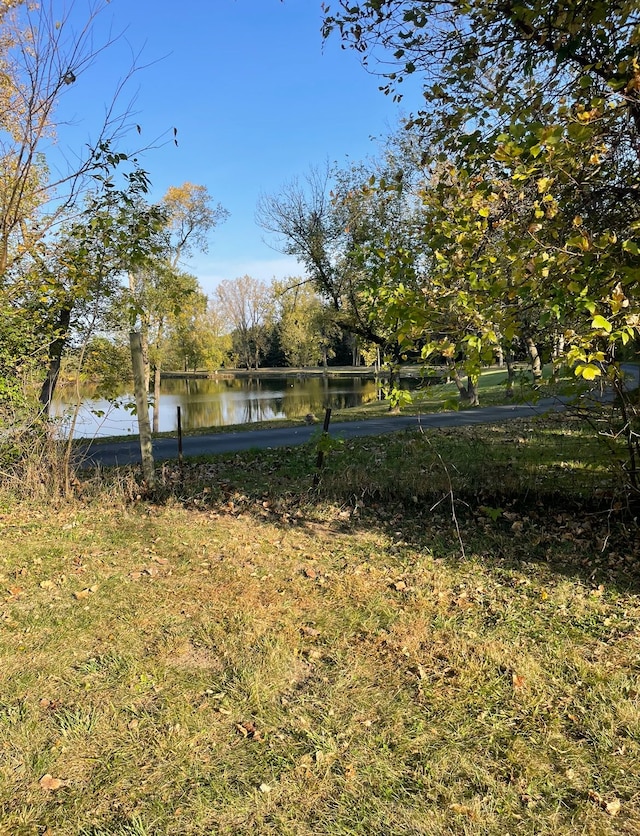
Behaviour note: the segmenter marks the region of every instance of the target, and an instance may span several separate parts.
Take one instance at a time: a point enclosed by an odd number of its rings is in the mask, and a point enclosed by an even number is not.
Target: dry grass
[[[332,451],[319,491],[311,490],[312,449],[241,454],[164,471],[165,495],[154,503],[139,499],[135,472],[112,473],[110,483],[87,476],[79,500],[36,503],[2,494],[0,513],[0,836],[203,836],[214,833],[301,836],[500,834],[636,834],[640,832],[640,618],[638,524],[605,511],[615,500],[615,482],[580,434],[548,422],[536,429],[523,425],[350,442]],[[455,481],[455,507],[461,542],[451,515],[448,479]]]

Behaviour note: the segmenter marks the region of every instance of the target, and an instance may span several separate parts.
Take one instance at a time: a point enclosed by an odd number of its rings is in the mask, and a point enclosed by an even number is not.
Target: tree
[[[295,180],[284,186],[278,195],[262,197],[258,209],[258,221],[264,229],[277,235],[282,251],[296,256],[306,269],[307,275],[315,288],[330,304],[335,313],[335,324],[365,342],[379,346],[394,366],[402,354],[396,328],[390,326],[385,313],[380,307],[380,288],[387,282],[413,282],[414,270],[413,259],[396,260],[393,277],[389,274],[385,248],[393,248],[398,253],[408,252],[407,240],[411,238],[419,221],[415,214],[418,207],[409,189],[404,187],[404,167],[389,152],[381,162],[368,167],[363,164],[342,170],[320,172],[313,168],[304,181]],[[376,179],[384,186],[380,189],[370,188]]]
[[[168,258],[174,270],[185,256],[191,254],[196,250],[203,253],[208,250],[209,234],[229,217],[229,212],[218,203],[215,203],[206,186],[185,182],[182,186],[169,188],[162,201],[162,206],[166,212],[168,220],[167,229],[169,236],[169,251]]]
[[[136,270],[130,273],[130,292],[138,315],[145,372],[145,385],[149,389],[150,371],[153,367],[154,416],[153,423],[154,433],[158,430],[160,399],[160,383],[165,331],[171,319],[178,315],[183,305],[189,307],[190,298],[201,291],[196,278],[179,269],[183,258],[196,250],[207,251],[210,232],[228,217],[228,212],[219,204],[215,204],[206,187],[186,182],[181,187],[170,187],[158,207],[164,218],[164,241],[156,258],[147,261]]]
[[[480,300],[490,300],[501,317],[500,334],[506,339],[533,340],[523,311],[535,309],[538,326],[562,331],[566,359],[585,380],[595,380],[609,368],[611,382],[625,404],[623,379],[613,360],[620,349],[639,337],[638,279],[640,262],[640,58],[636,34],[640,25],[640,10],[635,2],[606,3],[599,0],[469,3],[404,0],[368,0],[360,3],[340,2],[325,14],[325,35],[335,30],[372,65],[379,58],[391,58],[393,66],[384,68],[386,92],[399,96],[399,83],[410,74],[422,73],[425,105],[411,120],[421,133],[424,155],[434,171],[444,164],[461,188],[456,188],[457,214],[446,218],[445,208],[452,195],[435,182],[430,200],[436,220],[429,230],[429,245],[438,255],[438,279],[444,288],[463,272],[472,292],[467,303],[480,310]],[[623,421],[629,456],[627,466],[633,490],[640,492],[638,418],[627,408]]]
[[[188,304],[182,306],[167,335],[164,358],[164,363],[171,368],[186,371],[203,367],[209,370],[219,369],[228,361],[232,348],[232,336],[224,332],[223,319],[216,304],[209,302],[204,294],[198,292],[188,300]]]
[[[100,43],[95,40],[94,24],[109,4],[109,0],[99,0],[90,4],[84,21],[79,27],[71,22],[74,3],[61,10],[48,3],[37,4],[21,0],[10,0],[0,5],[0,168],[2,174],[0,190],[0,284],[10,267],[26,253],[31,253],[58,220],[75,201],[86,185],[86,175],[94,173],[105,146],[116,142],[125,130],[129,114],[127,107],[118,115],[116,103],[126,81],[135,71],[135,65],[126,73],[106,111],[103,123],[98,126],[92,143],[84,149],[75,149],[70,167],[53,175],[44,156],[45,146],[60,137],[61,123],[57,121],[57,111],[67,92],[73,85],[82,83],[84,74],[114,41],[108,39]]]
[[[319,296],[310,286],[309,282],[298,278],[289,278],[279,282],[274,282],[273,289],[279,340],[288,365],[295,367],[313,366],[321,362],[326,366],[337,331],[333,318]]]
[[[265,283],[247,275],[233,280],[223,280],[216,289],[216,301],[228,329],[234,336],[234,348],[242,364],[248,369],[258,369],[262,358],[268,346],[268,330],[271,324],[273,309],[271,291]]]
[[[97,296],[90,289],[88,275],[80,279],[80,273],[97,253],[93,245],[101,234],[97,228],[106,218],[106,189],[112,185],[111,172],[127,157],[112,150],[125,134],[131,110],[117,107],[124,87],[136,69],[135,65],[125,72],[106,108],[103,123],[94,125],[93,139],[83,148],[65,149],[64,120],[59,114],[66,95],[73,86],[84,83],[87,72],[115,40],[110,35],[100,42],[95,35],[95,23],[108,6],[110,0],[97,0],[87,5],[86,17],[78,23],[74,1],[54,10],[54,4],[11,0],[0,4],[0,229],[0,307],[9,314],[0,321],[0,342],[11,347],[12,356],[0,369],[0,386],[7,404],[15,398],[25,402],[20,383],[28,367],[34,378],[40,377],[42,405],[46,413],[56,384],[60,358],[74,320],[90,310]],[[101,216],[90,231],[86,223],[90,201]],[[64,150],[53,158],[47,155],[54,145]],[[18,322],[21,340],[12,339]],[[82,197],[91,194],[83,209]],[[105,277],[99,279],[94,282],[94,291]]]
[[[640,21],[637,3],[570,2],[484,3],[475,0],[462,6],[456,2],[371,0],[358,4],[340,2],[337,15],[327,10],[325,35],[335,29],[371,63],[380,47],[393,55],[395,65],[387,71],[386,92],[397,91],[399,82],[408,75],[423,72],[426,106],[411,121],[420,127],[426,159],[449,163],[459,174],[468,175],[464,203],[473,215],[449,235],[475,233],[476,247],[469,251],[476,261],[499,228],[505,238],[515,228],[524,235],[511,244],[523,267],[518,271],[513,257],[510,270],[513,285],[522,296],[534,290],[541,303],[571,314],[578,309],[589,316],[585,336],[595,342],[605,336],[596,315],[611,314],[623,325],[615,337],[623,342],[636,321],[611,296],[620,283],[622,292],[635,286],[628,274],[637,264],[637,223],[640,193],[638,142],[640,123],[640,68],[634,33]],[[561,282],[551,293],[540,294],[542,280],[552,275]],[[595,377],[598,368],[585,357],[580,373]],[[589,293],[572,287],[587,279]],[[505,181],[514,187],[505,194]],[[478,269],[467,259],[468,270]]]
[[[147,260],[154,253],[157,233],[164,216],[155,208],[146,204],[142,198],[148,190],[147,174],[135,166],[132,171],[124,173],[125,186],[117,189],[110,167],[122,163],[125,155],[115,155],[115,159],[104,161],[105,174],[99,191],[89,196],[79,218],[68,227],[63,227],[56,246],[42,258],[34,257],[31,266],[32,280],[27,285],[22,305],[40,309],[42,326],[48,334],[48,369],[39,395],[44,413],[48,415],[57,382],[62,357],[73,327],[77,328],[84,316],[85,331],[88,338],[105,307],[117,291],[122,274]]]

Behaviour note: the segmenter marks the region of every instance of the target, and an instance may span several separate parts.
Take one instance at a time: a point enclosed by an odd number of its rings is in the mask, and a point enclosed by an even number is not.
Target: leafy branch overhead
[[[565,361],[587,382],[605,377],[626,404],[624,379],[615,361],[637,343],[640,332],[638,293],[640,250],[640,12],[636,2],[509,0],[494,3],[429,0],[342,0],[324,5],[324,36],[336,33],[345,46],[355,49],[369,69],[380,74],[382,91],[400,100],[407,78],[421,81],[423,100],[406,124],[408,144],[423,178],[413,193],[424,223],[408,254],[387,241],[379,250],[385,280],[377,295],[385,300],[384,319],[405,346],[420,345],[424,358],[441,357],[455,368],[462,359],[472,385],[483,363],[526,347],[535,377],[540,374],[541,345],[557,362]],[[635,408],[624,409],[621,428],[628,441],[630,478],[638,486],[639,438]],[[360,188],[360,194],[386,193],[390,182],[378,177]],[[412,281],[405,281],[407,261],[416,268]]]
[[[465,275],[473,304],[508,336],[525,335],[522,307],[538,308],[538,316],[562,329],[571,349],[568,356],[584,378],[601,375],[600,362],[638,335],[637,280],[640,182],[639,159],[640,98],[639,13],[636,3],[574,2],[426,2],[372,0],[361,3],[342,2],[325,6],[324,35],[335,32],[383,77],[383,91],[400,97],[401,83],[410,75],[422,76],[425,105],[408,122],[419,138],[423,161],[429,172],[422,197],[431,217],[423,247],[436,254],[435,284],[447,287]]]

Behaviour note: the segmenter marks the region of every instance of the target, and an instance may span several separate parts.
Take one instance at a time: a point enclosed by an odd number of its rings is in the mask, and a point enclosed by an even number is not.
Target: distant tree
[[[174,370],[195,371],[199,368],[210,370],[219,369],[228,362],[232,346],[232,336],[224,332],[222,319],[216,306],[208,301],[204,294],[198,293],[189,299],[188,303],[182,307],[168,331],[164,354],[164,364]]]
[[[327,360],[331,343],[337,330],[323,302],[307,281],[299,278],[288,278],[273,284],[273,291],[279,340],[288,365],[301,367],[316,365]]]
[[[273,319],[273,298],[271,290],[266,283],[246,275],[234,280],[225,280],[219,284],[216,290],[216,301],[228,332],[233,334],[234,349],[241,364],[248,369],[258,368],[269,344],[269,332]]]

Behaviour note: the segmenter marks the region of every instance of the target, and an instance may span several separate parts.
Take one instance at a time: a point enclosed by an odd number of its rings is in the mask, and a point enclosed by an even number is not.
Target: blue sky
[[[204,290],[210,294],[219,280],[248,274],[262,280],[300,274],[301,267],[263,242],[264,234],[253,219],[260,193],[275,193],[283,183],[306,172],[311,165],[361,160],[376,153],[375,137],[383,138],[397,127],[399,117],[412,108],[409,98],[399,106],[378,90],[379,80],[364,70],[354,52],[342,50],[336,36],[323,44],[320,31],[322,17],[320,0],[124,0],[111,0],[96,29],[97,39],[109,29],[123,35],[70,90],[63,113],[74,124],[60,140],[78,142],[90,137],[114,88],[139,51],[138,64],[150,64],[131,78],[121,102],[135,96],[133,121],[141,126],[143,143],[164,135],[168,143],[145,152],[139,160],[153,180],[153,199],[159,199],[169,186],[189,181],[207,186],[212,195],[232,214],[213,234],[208,253],[192,258],[186,267],[197,275]],[[77,20],[87,7],[87,0],[76,0],[74,14]],[[173,126],[177,128],[178,148],[168,139]],[[139,140],[134,130],[131,142]]]

